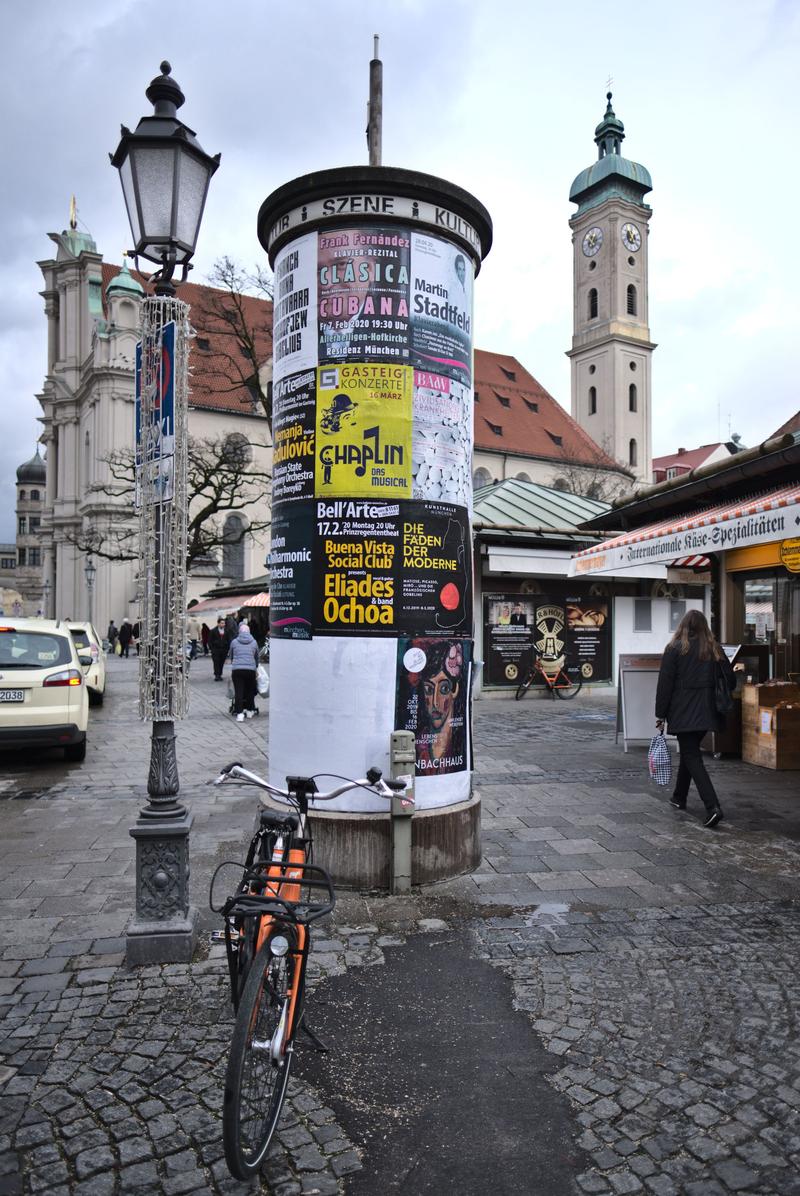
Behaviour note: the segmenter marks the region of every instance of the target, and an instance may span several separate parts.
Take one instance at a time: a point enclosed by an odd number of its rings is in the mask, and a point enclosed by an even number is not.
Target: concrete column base
[[[130,967],[135,966],[168,963],[183,963],[191,961],[196,943],[198,910],[190,905],[186,916],[158,922],[141,922],[133,919],[126,930],[126,964]]]
[[[315,810],[309,814],[315,846],[315,858],[331,875],[337,888],[363,890],[389,890],[391,883],[391,834],[390,815],[382,813],[362,813]],[[480,819],[480,797],[474,796],[468,801],[447,807],[418,811],[412,817],[411,881],[414,886],[465,874],[477,867],[481,858]]]

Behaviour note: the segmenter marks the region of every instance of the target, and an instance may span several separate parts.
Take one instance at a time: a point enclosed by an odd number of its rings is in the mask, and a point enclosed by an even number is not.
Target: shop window
[[[670,632],[674,632],[677,628],[686,613],[686,600],[670,600],[669,613],[669,628]]]
[[[593,386],[589,388],[589,399],[588,412],[591,416],[597,412],[597,388]]]
[[[588,318],[591,319],[597,318],[598,314],[598,292],[596,288],[591,288],[588,293]]]
[[[638,598],[634,600],[634,613],[633,630],[636,632],[652,632],[652,600],[648,598]]]
[[[629,387],[629,412],[637,412],[637,389],[636,385],[632,383]]]

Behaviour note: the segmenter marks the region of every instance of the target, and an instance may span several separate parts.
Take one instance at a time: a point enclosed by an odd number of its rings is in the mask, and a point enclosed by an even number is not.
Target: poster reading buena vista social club
[[[397,225],[332,228],[299,236],[279,253],[275,262],[273,522],[270,567],[271,635],[277,639],[360,638],[367,658],[371,650],[384,668],[386,640],[396,643],[394,691],[398,694],[394,725],[415,731],[418,777],[436,777],[469,771],[469,679],[473,622],[471,581],[472,327],[473,264],[470,256],[450,241]]]

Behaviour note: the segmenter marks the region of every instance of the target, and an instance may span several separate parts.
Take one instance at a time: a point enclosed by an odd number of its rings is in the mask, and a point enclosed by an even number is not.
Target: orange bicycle
[[[212,941],[225,941],[234,1009],[237,1013],[226,1075],[223,1104],[223,1143],[230,1174],[245,1181],[262,1167],[284,1103],[298,1032],[303,1031],[314,1050],[327,1051],[305,1021],[305,975],[311,939],[311,924],[334,910],[335,896],[329,873],[312,863],[313,845],[307,815],[310,802],[329,800],[357,787],[388,798],[405,790],[404,781],[383,781],[380,770],[371,768],[364,780],[350,781],[327,793],[319,793],[314,777],[288,777],[286,789],[279,789],[237,763],[224,768],[214,784],[234,781],[263,789],[294,808],[285,812],[261,806],[258,826],[250,844],[244,864],[225,861],[217,868],[211,881],[210,907],[224,917],[224,930],[212,932]],[[215,882],[223,869],[233,867],[242,871],[235,892],[220,905],[214,904]]]
[[[521,666],[521,679],[516,691],[516,700],[520,700],[532,686],[538,685],[546,687],[554,698],[569,699],[574,698],[581,689],[583,680],[578,671],[567,667],[563,662],[563,657],[545,657],[535,654],[532,662]]]

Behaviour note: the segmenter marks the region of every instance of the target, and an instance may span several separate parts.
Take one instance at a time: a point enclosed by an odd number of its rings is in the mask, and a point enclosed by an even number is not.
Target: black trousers
[[[234,713],[238,714],[246,710],[255,710],[256,680],[255,669],[233,669],[231,674],[235,692]]]
[[[719,804],[713,784],[706,770],[700,749],[700,743],[707,732],[701,731],[676,733],[680,751],[680,760],[674,792],[674,797],[685,802],[692,780],[694,783],[708,813],[717,808]]]
[[[212,651],[212,659],[215,677],[221,677],[227,653],[224,650],[220,652],[216,652]]]

